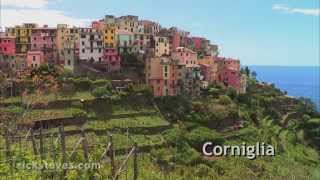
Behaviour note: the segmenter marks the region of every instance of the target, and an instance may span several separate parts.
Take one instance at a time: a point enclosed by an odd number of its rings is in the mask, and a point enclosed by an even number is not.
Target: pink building
[[[230,58],[219,58],[215,58],[218,60],[216,62],[220,64],[219,68],[218,77],[218,81],[222,83],[227,87],[232,87],[239,91],[241,90],[241,81],[240,66],[240,62],[241,61]]]
[[[41,28],[36,28],[32,29],[31,42],[31,51],[42,51],[44,56],[43,58],[45,62],[49,62],[54,63],[56,60],[56,29],[54,28],[50,28],[46,26],[45,26]]]
[[[102,62],[106,63],[106,66],[107,72],[112,72],[119,71],[120,69],[121,60],[120,56],[115,48],[105,48],[104,50],[103,59],[104,61]]]
[[[187,48],[183,47],[178,47],[171,53],[171,57],[174,59],[179,60],[179,63],[187,66],[188,67],[197,67],[197,53]]]
[[[200,37],[192,37],[192,41],[195,49],[198,50],[200,50],[202,45],[202,40],[204,39]]]
[[[186,73],[186,66],[181,64],[176,60],[173,59],[169,57],[155,57],[151,58],[146,59],[146,81],[148,85],[152,88],[154,96],[158,97],[159,96],[170,96],[181,95],[185,90],[184,85],[185,87]]]
[[[103,31],[105,27],[105,23],[104,20],[100,20],[98,21],[93,21],[91,25],[93,29],[97,29],[102,31],[102,29]]]
[[[32,68],[36,68],[43,64],[44,63],[45,63],[44,59],[44,55],[42,51],[28,51],[27,54],[27,66]]]
[[[180,47],[180,43],[181,41],[179,32],[173,32],[172,38],[171,41],[171,50],[172,52],[176,50],[176,48]]]
[[[0,36],[0,54],[7,55],[7,56],[11,56],[15,54],[16,52],[15,42],[15,38],[14,36],[10,36],[4,33],[1,33]]]

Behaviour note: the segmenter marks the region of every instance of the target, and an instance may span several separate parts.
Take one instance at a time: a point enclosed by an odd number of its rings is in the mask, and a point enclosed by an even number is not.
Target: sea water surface
[[[320,67],[307,67],[273,66],[249,66],[249,70],[257,72],[257,79],[264,82],[273,83],[279,88],[284,91],[287,91],[288,95],[296,97],[306,97],[311,99],[317,106],[318,112],[320,109]]]

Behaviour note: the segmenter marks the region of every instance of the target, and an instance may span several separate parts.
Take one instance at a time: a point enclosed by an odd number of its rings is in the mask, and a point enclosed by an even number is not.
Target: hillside
[[[132,148],[137,144],[138,149],[137,162],[139,179],[235,179],[242,177],[269,179],[320,179],[319,153],[320,125],[319,115],[308,101],[292,99],[271,85],[261,84],[251,78],[247,94],[237,94],[233,88],[226,89],[218,86],[210,87],[202,93],[200,97],[189,98],[181,96],[154,98],[150,95],[150,91],[144,85],[129,85],[126,90],[118,91],[110,87],[110,81],[105,79],[93,79],[69,77],[67,81],[74,86],[71,91],[64,87],[59,94],[52,91],[35,92],[21,96],[5,98],[0,101],[1,129],[1,154],[0,171],[1,177],[42,179],[57,178],[61,177],[63,170],[37,170],[17,169],[16,164],[24,162],[60,162],[63,158],[63,147],[61,143],[61,126],[65,137],[65,151],[67,155],[67,162],[101,162],[102,166],[99,170],[69,170],[65,172],[67,179],[87,179],[94,177],[99,180],[109,178],[111,169],[110,155],[103,155],[112,133],[116,167],[119,168]],[[222,156],[218,157],[206,157],[201,154],[202,142],[210,140],[220,145],[262,142],[273,145],[276,150],[276,157],[256,157],[253,161],[243,157]],[[134,169],[134,158],[129,158],[127,164],[121,173],[120,179],[125,179],[132,176]],[[88,158],[84,152],[87,147]],[[88,144],[83,144],[83,137]]]

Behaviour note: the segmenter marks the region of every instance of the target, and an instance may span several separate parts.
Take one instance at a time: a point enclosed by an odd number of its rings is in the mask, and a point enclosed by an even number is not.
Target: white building
[[[80,41],[79,56],[80,60],[84,60],[96,62],[101,62],[103,59],[103,37],[102,32],[98,31],[100,30],[89,28],[81,28],[80,31]]]

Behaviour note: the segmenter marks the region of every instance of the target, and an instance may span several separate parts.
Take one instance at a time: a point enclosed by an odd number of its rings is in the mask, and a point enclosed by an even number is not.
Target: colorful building
[[[8,56],[12,56],[15,55],[16,51],[15,36],[12,36],[6,33],[0,33],[0,54]]]
[[[208,84],[215,84],[217,82],[218,76],[218,65],[219,64],[215,63],[215,58],[211,56],[205,56],[200,59],[197,60],[200,67],[202,76],[203,76],[203,80],[208,82]]]
[[[134,34],[131,32],[123,30],[118,30],[117,33],[117,41],[118,51],[120,54],[123,53],[127,52],[128,53],[132,53],[132,49],[134,44]]]
[[[121,63],[121,58],[116,49],[114,48],[105,48],[103,57],[104,61],[103,62],[105,63],[106,67],[106,72],[116,72],[120,71]]]
[[[43,52],[41,51],[28,51],[27,54],[27,66],[33,68],[37,68],[41,66],[41,65],[45,63],[44,58]]]
[[[10,69],[15,72],[19,72],[20,70],[20,72],[26,69],[27,67],[27,56],[24,54],[17,54],[13,56],[12,56],[13,58],[10,62]]]
[[[68,39],[73,38],[77,45],[77,48],[79,48],[78,46],[80,39],[79,29],[77,27],[73,27],[69,28],[67,24],[58,24],[57,27],[56,43],[57,55],[59,60],[59,64],[65,64],[65,58],[64,60],[65,54],[64,56],[65,48],[65,41],[68,41]]]
[[[12,28],[7,28],[6,31],[9,35],[17,37],[16,38],[15,42],[16,44],[16,53],[27,53],[27,51],[31,49],[31,39],[32,29],[36,28],[37,26],[36,24],[30,23],[26,23],[21,26],[16,26]]]
[[[58,23],[57,28],[56,43],[57,55],[60,62],[64,62],[64,54],[63,56],[64,50],[64,44],[65,38],[68,33],[69,29],[68,30],[68,25],[66,24],[59,24]]]
[[[127,16],[123,16],[116,18],[116,21],[117,31],[120,30],[128,31],[132,33],[137,33],[138,31],[138,25],[139,19],[138,21],[138,16],[128,15]]]
[[[64,48],[63,53],[64,67],[69,70],[74,71],[75,66],[77,62],[79,55],[79,42],[75,34],[73,33],[66,35],[66,39],[64,41]]]
[[[197,51],[201,50],[202,46],[202,42],[203,38],[201,37],[193,37],[191,38],[193,43],[194,48],[193,46],[194,49],[193,50]]]
[[[238,91],[240,91],[241,87],[241,82],[240,65],[240,61],[235,59],[229,58],[216,58],[216,63],[219,63],[218,82],[222,83],[225,87],[232,87],[236,89]]]
[[[105,15],[104,24],[105,24],[104,29],[104,47],[109,48],[115,48],[117,44],[116,35],[116,21],[114,16],[108,15],[106,17]]]
[[[171,57],[174,59],[180,60],[179,61],[179,63],[185,65],[189,67],[198,67],[197,62],[197,53],[187,48],[183,47],[178,47],[171,53]]]
[[[159,33],[161,29],[161,25],[155,22],[147,20],[143,20],[141,21],[143,25],[144,34],[151,36],[155,36]]]
[[[170,53],[169,41],[167,37],[161,37],[157,36],[154,38],[155,44],[155,55],[156,57],[160,57],[164,55],[169,55]]]
[[[92,62],[97,62],[101,63],[103,59],[103,36],[101,32],[101,31],[95,29],[89,28],[80,28],[80,44],[79,49],[80,47],[79,58],[80,60],[84,60]]]
[[[173,60],[172,58],[168,57],[155,57],[147,59],[146,64],[147,69],[146,70],[146,81],[148,85],[152,88],[154,96],[173,96],[182,94],[184,90],[185,70],[186,70],[184,65],[179,64],[177,60]]]
[[[57,57],[56,54],[56,28],[49,28],[48,26],[44,26],[44,27],[32,29],[31,42],[31,51],[42,51],[44,55],[44,61],[52,64],[56,64]]]

